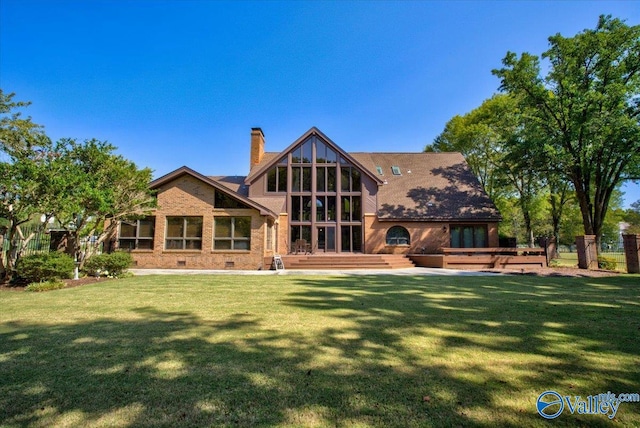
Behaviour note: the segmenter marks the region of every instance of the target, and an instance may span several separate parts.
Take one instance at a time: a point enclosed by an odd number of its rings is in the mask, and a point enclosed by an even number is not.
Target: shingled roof
[[[451,220],[472,221],[486,220],[497,221],[501,220],[500,213],[486,193],[460,153],[349,153],[364,166],[383,180],[383,185],[379,187],[377,198],[377,216],[381,220],[425,221]],[[400,175],[393,174],[392,167],[399,168]],[[381,167],[382,175],[377,172]]]

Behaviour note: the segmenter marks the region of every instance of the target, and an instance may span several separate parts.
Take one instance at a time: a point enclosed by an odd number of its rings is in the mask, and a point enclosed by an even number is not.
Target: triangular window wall
[[[352,164],[333,147],[316,135],[312,135],[294,147],[279,160],[267,173],[267,194],[274,193],[286,194],[290,228],[290,251],[297,251],[304,246],[306,252],[362,252],[362,211],[361,207],[362,193],[362,172]]]

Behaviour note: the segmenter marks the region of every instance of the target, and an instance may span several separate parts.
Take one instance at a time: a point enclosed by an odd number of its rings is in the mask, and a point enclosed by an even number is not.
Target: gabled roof
[[[245,182],[248,186],[260,176],[265,173],[274,166],[281,159],[283,154],[287,153],[292,150],[298,145],[303,142],[308,138],[314,135],[322,140],[326,144],[359,169],[364,173],[368,175],[378,184],[382,184],[382,181],[377,176],[364,166],[356,159],[337,145],[317,128],[313,126],[305,133],[285,149],[280,152],[266,152],[263,157],[262,161],[254,167],[246,178]]]
[[[188,175],[197,179],[232,197],[253,208],[259,211],[261,215],[266,215],[275,219],[279,216],[270,209],[254,201],[246,196],[248,193],[244,184],[244,177],[233,176],[231,177],[207,177],[185,166],[183,166],[151,182],[150,189],[156,189],[184,175]]]
[[[208,176],[208,178],[217,182],[221,185],[231,190],[235,193],[244,197],[248,197],[248,186],[243,183],[247,176]]]
[[[483,220],[498,221],[502,219],[495,205],[488,196],[460,153],[351,153],[353,157],[383,181],[383,185],[378,188],[377,203],[377,215],[380,220],[431,220],[438,221],[459,220],[478,221]],[[398,167],[401,175],[394,175],[391,167]],[[377,166],[382,169],[383,175],[378,175]]]

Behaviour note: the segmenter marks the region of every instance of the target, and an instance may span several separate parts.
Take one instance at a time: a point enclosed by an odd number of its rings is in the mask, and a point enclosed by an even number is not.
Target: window
[[[287,250],[294,251],[296,241],[305,240],[315,251],[361,251],[363,247],[362,217],[363,213],[362,200],[363,179],[361,170],[355,167],[347,156],[341,156],[335,147],[315,134],[295,145],[286,155],[290,163],[281,162],[273,166],[287,168],[286,174],[281,177],[277,170],[269,171],[266,175],[267,191],[276,191],[280,185],[286,181],[286,186],[282,187],[282,192],[287,192],[287,211],[289,215],[289,245]]]
[[[296,225],[291,227],[291,236],[290,249],[293,249],[297,240],[302,239],[309,243],[311,242],[311,226],[305,225]]]
[[[326,191],[329,192],[335,192],[336,190],[336,168],[327,168],[327,182]]]
[[[451,226],[450,228],[451,248],[483,248],[487,247],[487,225],[461,225],[459,226]]]
[[[393,226],[387,231],[386,238],[386,245],[410,245],[410,235],[406,228],[399,226]]]
[[[294,192],[300,192],[301,190],[301,172],[299,167],[293,167],[292,170],[292,180],[291,191]]]
[[[341,248],[343,252],[358,252],[362,251],[362,227],[357,225],[351,226],[341,226]]]
[[[316,220],[321,222],[325,221],[336,222],[336,196],[316,196]]]
[[[376,166],[376,168],[378,175],[384,175],[383,172],[383,171],[382,167],[378,166]]]
[[[335,151],[334,151],[329,147],[320,141],[316,141],[316,163],[336,163],[337,156]]]
[[[302,163],[311,163],[312,161],[312,140],[307,140],[302,146]]]
[[[267,192],[286,192],[287,188],[287,166],[278,166],[271,169],[267,174]]]
[[[348,192],[361,192],[361,180],[360,171],[353,167],[349,167],[341,166],[341,190]]]
[[[214,250],[250,250],[251,224],[251,217],[214,217]]]
[[[360,196],[343,196],[341,199],[341,220],[358,222],[362,220],[361,219]]]
[[[326,168],[322,167],[317,167],[316,170],[316,191],[321,192],[325,192],[326,190]]]
[[[202,229],[203,221],[202,217],[167,217],[167,222],[165,248],[168,250],[201,250],[202,246]]]
[[[220,191],[216,190],[214,200],[214,208],[243,208],[245,209],[249,207],[235,199]]]
[[[311,171],[312,171],[310,167],[292,167],[292,192],[311,192]]]
[[[266,242],[266,249],[268,250],[272,250],[273,248],[274,223],[273,220],[269,219],[267,221]]]
[[[291,196],[291,215],[293,221],[311,221],[311,196]]]
[[[120,224],[119,243],[119,248],[123,250],[152,250],[154,242],[155,217],[145,217],[147,218],[129,222],[124,221]]]
[[[392,166],[392,174],[395,175],[401,175],[401,172],[400,167],[396,166]]]
[[[312,169],[309,167],[303,167],[302,170],[303,181],[302,182],[302,191],[307,192],[311,192],[311,183],[312,185],[311,177],[311,173]]]

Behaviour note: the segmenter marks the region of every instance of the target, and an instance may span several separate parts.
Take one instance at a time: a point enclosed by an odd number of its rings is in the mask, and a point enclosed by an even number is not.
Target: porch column
[[[581,236],[576,236],[576,242],[578,257],[578,267],[581,269],[597,269],[598,267],[595,235],[583,235]]]
[[[627,273],[640,273],[640,235],[636,234],[623,234],[623,242],[625,253],[627,269]]]

